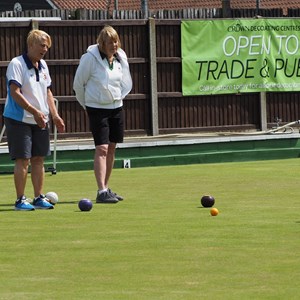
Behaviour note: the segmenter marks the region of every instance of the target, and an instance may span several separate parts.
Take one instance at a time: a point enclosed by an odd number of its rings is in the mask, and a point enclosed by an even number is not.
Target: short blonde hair
[[[27,44],[28,46],[32,46],[34,44],[38,42],[43,42],[41,41],[46,40],[48,44],[48,48],[50,48],[52,44],[51,38],[49,34],[48,34],[44,31],[36,29],[30,31],[27,37]]]
[[[97,38],[97,43],[99,46],[100,51],[104,52],[105,48],[105,44],[107,39],[111,39],[118,42],[118,48],[121,48],[121,42],[119,36],[117,32],[112,26],[106,25],[100,32]]]

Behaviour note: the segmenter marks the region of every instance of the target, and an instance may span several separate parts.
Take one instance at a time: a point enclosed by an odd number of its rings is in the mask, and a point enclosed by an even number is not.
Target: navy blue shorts
[[[4,123],[6,127],[7,138],[9,151],[12,160],[23,158],[29,159],[32,157],[36,157],[38,156],[43,157],[47,156],[51,154],[50,149],[50,143],[48,123],[45,129],[41,129],[38,125],[29,124],[8,118],[4,118]]]
[[[112,143],[122,143],[124,139],[124,118],[123,111],[122,107],[114,109],[105,109],[86,107],[87,112],[89,117],[90,129],[92,133],[95,145],[95,146]]]

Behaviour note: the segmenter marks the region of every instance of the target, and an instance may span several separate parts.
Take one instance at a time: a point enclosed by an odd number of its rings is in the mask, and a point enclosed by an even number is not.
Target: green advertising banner
[[[221,94],[269,91],[300,91],[300,19],[242,19],[236,20],[182,21],[181,26],[182,72],[182,89],[183,95]]]

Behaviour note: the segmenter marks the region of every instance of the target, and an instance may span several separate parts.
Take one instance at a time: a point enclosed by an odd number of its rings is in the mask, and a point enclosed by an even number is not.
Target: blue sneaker
[[[49,204],[47,197],[46,199],[45,195],[41,194],[41,195],[35,198],[34,197],[33,203],[32,203],[35,209],[53,209],[54,207],[50,202]]]
[[[30,204],[27,198],[23,194],[23,196],[17,199],[15,203],[15,210],[22,211],[31,211],[35,210],[34,206]]]

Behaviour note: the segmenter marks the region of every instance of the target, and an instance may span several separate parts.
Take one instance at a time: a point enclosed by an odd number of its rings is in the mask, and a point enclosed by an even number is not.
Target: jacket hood
[[[99,51],[98,44],[93,44],[95,45],[90,45],[87,49],[87,53],[89,53],[96,57],[98,59],[102,60],[101,56]],[[117,51],[117,55],[119,59],[123,60],[127,60],[127,57],[124,51],[120,47]]]
[[[98,44],[93,44],[95,45],[90,45],[87,49],[86,51],[94,56],[99,59],[101,58],[100,53],[98,49]]]

